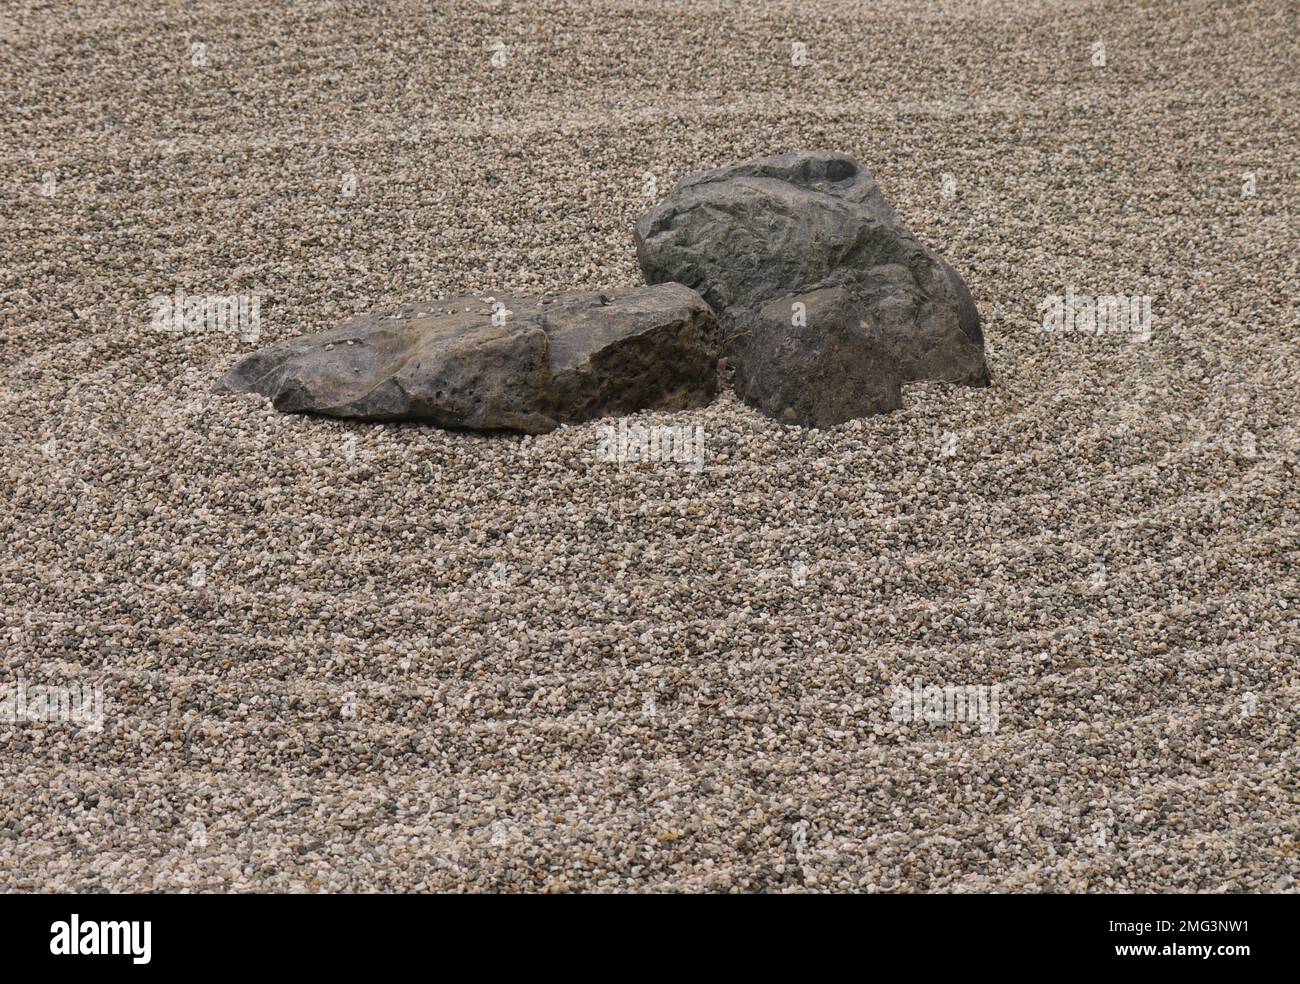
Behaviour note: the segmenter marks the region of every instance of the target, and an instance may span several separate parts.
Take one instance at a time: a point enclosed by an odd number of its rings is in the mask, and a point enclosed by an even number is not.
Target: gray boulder
[[[636,221],[635,240],[641,268],[648,283],[680,282],[699,291],[719,315],[724,330],[724,353],[735,374],[737,394],[767,415],[792,423],[821,427],[901,407],[901,383],[918,380],[938,380],[980,386],[988,384],[979,316],[969,291],[952,266],[917,240],[900,222],[863,166],[841,153],[799,151],[687,176],[663,201]]]
[[[571,293],[548,298],[515,296],[496,298],[466,297],[436,301],[389,315],[361,315],[334,329],[273,344],[238,362],[215,386],[219,393],[257,393],[269,397],[277,410],[376,421],[425,420],[446,428],[507,429],[540,434],[560,424],[646,409],[681,409],[706,405],[715,396],[720,337],[715,316],[696,292],[672,283],[603,293]]]

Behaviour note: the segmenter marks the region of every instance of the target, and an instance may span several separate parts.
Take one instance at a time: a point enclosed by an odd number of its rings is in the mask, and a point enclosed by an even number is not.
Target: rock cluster
[[[433,302],[433,312],[361,316],[331,331],[275,344],[238,363],[217,386],[220,391],[263,393],[279,410],[383,421],[421,419],[446,427],[546,432],[560,424],[639,410],[698,407],[713,399],[720,354],[736,369],[736,389],[745,401],[781,422],[822,427],[901,407],[901,383],[926,379],[985,386],[988,382],[979,317],[970,293],[955,270],[903,227],[866,170],[843,154],[801,151],[691,175],[635,224],[635,242],[648,288],[547,298],[463,298]]]

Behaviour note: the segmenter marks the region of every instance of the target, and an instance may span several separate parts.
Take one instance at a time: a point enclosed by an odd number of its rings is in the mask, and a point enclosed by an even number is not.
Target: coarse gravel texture
[[[1297,7],[1288,3],[781,2],[303,3],[57,2],[0,6],[0,370],[1,698],[40,684],[102,684],[107,718],[98,733],[63,722],[0,723],[0,888],[9,891],[1295,891],[1300,883],[1297,559]],[[421,297],[636,286],[633,219],[689,171],[797,148],[840,149],[867,164],[903,220],[963,273],[983,314],[994,389],[909,385],[903,411],[817,432],[780,426],[725,395],[705,411],[638,415],[637,424],[703,427],[706,465],[598,461],[601,423],[504,438],[278,415],[257,397],[212,398],[209,385],[253,345],[234,334],[153,330],[154,295],[258,293],[262,344]],[[1151,295],[1152,335],[1041,332],[1038,304],[1069,286],[1080,294]],[[998,686],[998,726],[894,720],[893,686]]]

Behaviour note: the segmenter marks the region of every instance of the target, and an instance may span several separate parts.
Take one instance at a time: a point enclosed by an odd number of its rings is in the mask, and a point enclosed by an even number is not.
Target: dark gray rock
[[[689,175],[658,205],[640,217],[634,229],[639,262],[648,283],[680,282],[699,291],[719,315],[724,329],[724,352],[735,371],[736,390],[743,399],[779,420],[819,427],[899,408],[903,381],[937,380],[974,385],[988,385],[979,317],[969,290],[953,268],[905,229],[863,166],[843,154],[801,151]]]
[[[447,428],[502,429],[541,433],[560,424],[646,409],[680,409],[705,405],[715,396],[720,338],[714,315],[697,293],[677,283],[604,293],[575,293],[546,298],[512,296],[493,299],[466,297],[438,301],[389,316],[363,315],[323,333],[294,338],[268,346],[237,363],[216,386],[218,392],[255,392],[271,398],[276,409],[374,421],[426,420]]]

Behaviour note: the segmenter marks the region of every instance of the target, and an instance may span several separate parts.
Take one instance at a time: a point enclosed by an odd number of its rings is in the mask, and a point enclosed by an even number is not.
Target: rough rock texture
[[[697,293],[678,283],[603,293],[574,293],[553,297],[460,297],[389,315],[362,315],[326,332],[296,337],[265,348],[237,363],[217,385],[220,392],[255,392],[270,397],[278,410],[378,421],[425,419],[444,427],[548,432],[559,424],[645,409],[680,409],[705,405],[715,396],[719,338],[715,317]]]
[[[799,151],[687,176],[663,202],[640,217],[634,228],[639,262],[648,283],[679,282],[697,288],[722,317],[739,395],[768,415],[793,423],[822,427],[901,407],[901,382],[931,380],[987,386],[980,319],[968,289],[954,269],[903,227],[863,166],[841,153]]]

